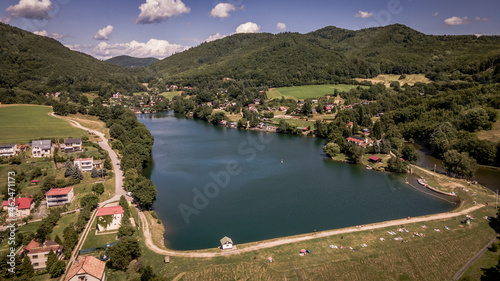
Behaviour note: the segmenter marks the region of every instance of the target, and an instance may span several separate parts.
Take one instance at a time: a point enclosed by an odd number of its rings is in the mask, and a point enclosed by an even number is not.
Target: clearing
[[[82,130],[75,128],[65,121],[48,115],[52,111],[52,107],[46,106],[14,105],[2,105],[0,108],[0,120],[3,120],[0,124],[0,143],[8,144],[11,143],[23,143],[38,139],[63,138],[77,138],[88,134]]]
[[[350,85],[341,84],[337,85],[312,85],[302,86],[288,87],[274,88],[267,92],[268,98],[277,99],[282,97],[296,99],[304,99],[321,97],[327,95],[333,95],[335,90],[342,92],[342,91],[347,92],[354,88],[358,88],[358,85]],[[365,88],[367,86],[360,86]]]
[[[360,82],[365,81],[369,81],[373,83],[373,84],[382,83],[387,87],[389,87],[391,82],[395,81],[399,81],[400,85],[402,86],[406,83],[411,86],[418,82],[427,83],[433,82],[430,79],[426,78],[424,74],[405,74],[406,78],[399,80],[400,75],[390,74],[382,74],[370,79],[360,78],[355,78],[356,81]]]

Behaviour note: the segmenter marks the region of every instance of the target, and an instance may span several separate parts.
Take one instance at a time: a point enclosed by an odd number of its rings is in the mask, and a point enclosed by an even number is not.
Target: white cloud
[[[114,29],[114,27],[110,25],[107,26],[101,29],[96,33],[95,34],[93,38],[96,40],[108,40],[110,35],[111,35]]]
[[[359,10],[357,14],[356,13],[354,17],[368,18],[373,16],[373,13],[370,12],[366,12]]]
[[[141,12],[136,20],[136,24],[142,24],[159,23],[168,19],[168,18],[190,12],[190,8],[185,5],[181,0],[146,0],[139,8]]]
[[[286,24],[284,23],[278,22],[276,27],[278,31],[286,31]]]
[[[224,38],[225,36],[226,38],[226,36],[219,33],[215,33],[217,34],[211,34],[208,38],[203,41],[205,42],[209,42]]]
[[[251,22],[247,22],[247,23],[242,24],[237,27],[235,33],[258,33],[260,30],[260,26],[255,23]]]
[[[226,18],[230,16],[229,13],[235,11],[239,9],[235,5],[228,3],[219,3],[211,10],[210,14],[212,17],[219,18]],[[243,9],[244,7],[245,6],[241,6],[240,9]]]
[[[440,14],[438,12],[434,12],[433,15],[433,17],[436,17]]]
[[[470,20],[467,16],[463,17],[461,17],[453,16],[453,17],[445,19],[444,22],[444,24],[453,26],[454,25],[461,25],[473,23],[486,22],[490,20],[491,19],[487,18],[475,17],[474,20]]]
[[[33,33],[37,35],[43,36],[55,39],[58,40],[67,37],[67,35],[55,33],[55,32],[48,33],[46,30],[42,30],[40,31],[34,31]]]
[[[141,42],[133,41],[126,43],[109,44],[105,42],[100,42],[97,46],[81,45],[65,45],[70,49],[82,52],[87,53],[99,59],[106,59],[121,55],[126,55],[136,57],[149,57],[164,58],[171,55],[188,49],[190,47],[176,44],[172,44],[165,40],[151,39],[147,42]]]
[[[20,0],[18,4],[10,6],[5,10],[6,22],[8,22],[12,19],[15,19],[23,17],[29,19],[49,19],[50,17],[49,13],[53,8],[51,0]]]

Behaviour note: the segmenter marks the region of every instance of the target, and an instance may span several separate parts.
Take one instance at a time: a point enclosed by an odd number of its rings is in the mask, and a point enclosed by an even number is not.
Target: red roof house
[[[33,208],[35,204],[34,200],[31,198],[25,197],[23,198],[15,198],[13,202],[7,200],[2,202],[2,208],[7,211],[9,212],[9,218],[24,217],[29,216],[31,211]]]
[[[122,207],[120,206],[113,206],[111,207],[107,207],[99,208],[96,216],[100,216],[113,215],[119,214],[123,215],[124,211]]]
[[[373,162],[375,163],[380,162],[383,160],[375,156],[371,156],[369,159],[369,161]]]
[[[45,195],[45,196],[47,200],[47,207],[57,206],[66,204],[72,202],[74,195],[73,187],[69,187],[65,188],[54,188],[48,191]]]
[[[358,137],[352,136],[346,139],[348,142],[357,144],[359,146],[364,147],[373,145],[373,140],[367,138],[363,138],[365,139]]]
[[[121,224],[121,222],[124,212],[123,208],[120,206],[114,206],[108,207],[99,208],[97,212],[97,222],[98,220],[97,227],[98,231],[104,231],[115,230],[119,228]],[[103,217],[105,216],[111,216],[109,217]]]

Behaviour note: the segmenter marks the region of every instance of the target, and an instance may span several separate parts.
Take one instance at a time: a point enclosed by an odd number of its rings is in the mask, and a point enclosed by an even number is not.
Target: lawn
[[[167,280],[171,280],[182,274],[182,280],[357,280],[448,280],[479,250],[495,236],[495,232],[481,216],[494,214],[494,208],[490,206],[474,212],[470,215],[476,218],[470,226],[460,227],[460,217],[423,223],[409,224],[404,227],[410,232],[397,232],[397,227],[365,231],[361,228],[358,232],[309,240],[241,254],[209,259],[170,257],[170,264],[163,263],[163,256],[152,252],[146,248],[141,237],[140,242],[142,255],[139,260],[144,265],[152,266],[156,274]],[[137,273],[108,270],[108,280],[129,280],[139,277]],[[311,255],[299,256],[300,249],[307,249],[311,251]],[[425,237],[412,236],[415,231],[425,234]],[[406,244],[393,239],[400,236]],[[274,263],[267,262],[267,257],[273,257]],[[395,231],[396,235],[390,236],[386,231]],[[328,245],[337,245],[338,249],[332,249]],[[366,242],[367,248],[360,247]],[[386,242],[380,241],[381,237],[385,238]],[[243,248],[248,245],[238,245]],[[339,249],[342,244],[345,249]],[[451,229],[446,231],[445,226]],[[351,247],[357,250],[352,252]],[[425,229],[420,226],[427,225]]]
[[[68,122],[48,115],[53,109],[47,106],[36,106],[21,105],[17,106],[0,106],[0,120],[3,120],[0,124],[0,143],[6,144],[13,143],[26,143],[36,139],[63,138],[77,138],[86,135],[84,131],[71,126]]]
[[[355,80],[360,81],[369,81],[373,83],[373,84],[382,83],[387,87],[389,87],[390,83],[394,81],[399,81],[400,85],[401,86],[402,86],[406,83],[411,86],[412,86],[417,82],[428,83],[432,82],[430,79],[426,78],[424,74],[406,74],[406,78],[399,80],[400,75],[388,74],[382,74],[370,79],[360,78],[355,78]]]
[[[276,88],[269,91],[267,93],[268,98],[277,99],[282,97],[296,99],[304,99],[321,97],[327,95],[333,95],[335,90],[347,92],[352,89],[358,87],[357,85],[347,85],[341,84],[339,85],[312,85],[304,86],[288,87]],[[363,86],[361,87],[368,88]]]
[[[304,119],[293,119],[285,118],[284,120],[294,127],[306,127],[310,126],[312,131],[314,128],[315,121],[308,121]],[[273,118],[272,121],[273,122],[277,125],[279,124],[280,120],[284,119],[282,118]]]
[[[162,96],[169,99],[170,100],[171,100],[176,96],[180,96],[181,92],[177,91],[169,91],[171,92],[166,92],[159,94]]]

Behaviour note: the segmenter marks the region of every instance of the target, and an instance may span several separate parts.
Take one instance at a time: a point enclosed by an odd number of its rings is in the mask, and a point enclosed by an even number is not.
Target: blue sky
[[[122,54],[140,57],[152,56],[162,58],[198,44],[240,32],[262,32],[277,33],[283,31],[306,33],[327,26],[333,26],[356,30],[369,27],[400,23],[427,34],[469,34],[500,35],[500,19],[497,14],[500,9],[500,1],[496,0],[311,0],[281,0],[271,1],[255,0],[251,1],[239,0],[220,1],[194,0],[2,0],[0,4],[0,17],[2,21],[37,34],[54,38],[70,48],[90,54],[99,59],[104,59]]]

